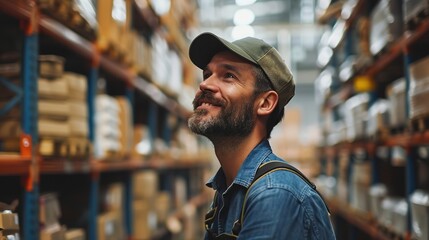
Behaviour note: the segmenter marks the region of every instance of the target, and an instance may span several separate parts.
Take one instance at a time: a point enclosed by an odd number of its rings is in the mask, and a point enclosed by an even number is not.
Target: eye
[[[226,72],[225,74],[225,78],[232,78],[236,79],[236,76],[233,74],[229,72]]]
[[[206,70],[204,71],[203,72],[203,80],[205,80],[211,76],[211,72]]]

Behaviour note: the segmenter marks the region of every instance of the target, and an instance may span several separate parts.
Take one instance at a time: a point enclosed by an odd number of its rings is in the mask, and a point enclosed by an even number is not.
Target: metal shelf
[[[0,176],[7,175],[24,175],[29,174],[31,170],[32,160],[30,157],[23,157],[17,154],[1,154],[0,157]]]
[[[130,159],[125,159],[120,161],[104,160],[94,160],[96,159],[89,160],[67,159],[48,159],[50,160],[43,159],[39,160],[40,170],[40,174],[75,174],[82,173],[86,174],[92,172],[102,173],[104,172],[125,171],[129,171],[141,169],[168,170],[191,169],[208,167],[209,165],[207,160],[199,159],[179,159],[175,160],[158,157],[152,157],[148,160]],[[2,159],[0,156],[0,168],[2,165]],[[0,175],[4,171],[1,168]],[[8,161],[12,163],[12,160]],[[9,163],[5,163],[6,166]]]
[[[76,52],[78,54],[88,60],[95,61],[99,58],[99,54],[96,50],[95,45],[82,37],[62,24],[46,16],[42,15],[41,14],[39,23],[41,31],[47,35],[53,38],[65,46]]]

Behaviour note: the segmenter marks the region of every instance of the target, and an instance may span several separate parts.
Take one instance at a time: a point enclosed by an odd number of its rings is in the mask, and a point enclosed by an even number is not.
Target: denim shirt
[[[323,201],[313,189],[297,175],[288,171],[280,170],[272,172],[261,178],[253,184],[248,193],[244,210],[244,217],[238,239],[273,239],[277,240],[284,239],[336,239],[326,206]],[[232,184],[227,187],[224,173],[221,169],[205,184],[218,192],[216,201],[218,210],[211,230],[217,234],[226,233],[231,233],[234,222],[240,218],[241,211],[246,192],[250,185],[259,166],[263,163],[273,160],[282,160],[272,153],[268,140],[264,140],[254,148],[245,160]],[[207,232],[204,239],[208,239]]]

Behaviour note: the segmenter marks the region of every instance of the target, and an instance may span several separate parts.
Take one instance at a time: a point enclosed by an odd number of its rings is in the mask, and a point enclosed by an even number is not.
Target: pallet
[[[66,157],[70,158],[83,157],[89,157],[92,153],[92,145],[87,138],[54,138],[44,137],[39,140],[39,151],[40,155],[47,157]]]

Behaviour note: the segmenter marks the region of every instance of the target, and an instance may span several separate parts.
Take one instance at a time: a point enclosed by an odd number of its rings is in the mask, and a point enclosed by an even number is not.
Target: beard
[[[208,113],[207,109],[194,110],[194,113],[188,121],[188,126],[194,133],[202,135],[212,139],[218,137],[243,137],[248,136],[251,132],[255,123],[255,120],[253,116],[253,98],[248,101],[244,101],[240,104],[238,104],[227,106],[224,101],[214,99],[211,92],[204,92],[194,99],[194,109],[196,108],[197,102],[199,102],[203,99],[208,102],[221,108],[220,112],[215,116],[211,116],[207,117]]]

